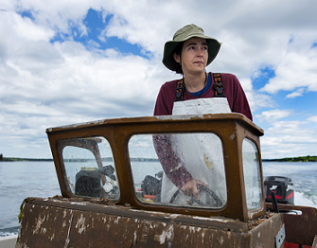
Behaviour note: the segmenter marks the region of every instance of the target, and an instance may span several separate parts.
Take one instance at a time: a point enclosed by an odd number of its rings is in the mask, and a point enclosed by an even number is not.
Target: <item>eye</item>
[[[208,46],[204,46],[203,48],[202,46],[202,50],[208,50]]]

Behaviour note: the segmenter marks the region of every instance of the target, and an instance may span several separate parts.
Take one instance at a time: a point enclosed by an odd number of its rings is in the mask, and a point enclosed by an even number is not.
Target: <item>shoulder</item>
[[[241,86],[239,81],[237,77],[236,76],[236,75],[228,73],[219,73],[221,74],[221,78],[225,89],[227,88],[234,89],[239,89]]]
[[[221,75],[221,77],[223,81],[234,82],[239,82],[237,78],[234,74],[226,73],[220,73]]]
[[[161,87],[159,92],[159,96],[160,95],[164,98],[168,98],[168,99],[172,97],[174,101],[175,97],[175,91],[177,83],[178,80],[173,80],[171,81],[165,82]]]
[[[173,105],[175,98],[175,91],[176,85],[178,80],[172,80],[174,81],[169,81],[165,83],[162,85],[157,98],[155,107],[154,111],[154,115],[170,115],[172,112]]]
[[[175,90],[176,86],[178,80],[173,80],[171,81],[165,82],[161,87],[161,91],[162,89],[165,90],[171,90],[171,89]]]

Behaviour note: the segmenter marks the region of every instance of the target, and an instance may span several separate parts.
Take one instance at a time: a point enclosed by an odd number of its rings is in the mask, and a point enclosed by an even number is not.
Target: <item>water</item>
[[[15,227],[19,225],[18,220],[18,216],[20,212],[20,206],[24,199],[28,197],[47,197],[61,194],[55,170],[54,162],[0,162],[0,236],[6,236],[10,234],[10,230],[1,230],[5,228]]]
[[[293,188],[295,191],[295,205],[310,206],[317,207],[317,162],[263,162],[263,168],[264,180],[266,176],[285,176],[291,178],[294,185]]]
[[[49,197],[61,194],[60,191],[55,169],[53,162],[0,162],[0,237],[16,234],[18,233],[18,217],[20,210],[20,206],[23,200],[28,197]],[[295,205],[312,206],[317,207],[317,163],[283,162],[263,162],[263,168],[264,178],[267,176],[286,176],[292,178],[294,184],[295,196]],[[146,168],[138,166],[134,171],[136,174],[141,167],[143,172]],[[156,169],[154,173],[158,172],[157,169],[161,167],[152,163]],[[146,174],[152,174],[149,170]]]

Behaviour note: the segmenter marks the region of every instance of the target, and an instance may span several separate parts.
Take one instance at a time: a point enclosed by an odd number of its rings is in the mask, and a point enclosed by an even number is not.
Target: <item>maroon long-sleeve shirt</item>
[[[167,176],[177,187],[181,188],[184,184],[193,179],[189,172],[188,172],[184,166],[179,166],[180,161],[171,147],[170,140],[168,135],[158,135],[153,137],[154,145],[161,164]],[[236,76],[231,74],[223,73],[221,75],[224,88],[224,93],[228,101],[231,111],[243,114],[247,117],[252,120],[252,115],[246,96]],[[175,89],[178,80],[173,80],[163,84],[158,95],[154,111],[154,116],[163,115],[171,115],[173,108],[175,97]],[[207,75],[212,78],[212,83],[210,88],[205,93],[201,95],[201,98],[205,98],[214,97],[213,78],[211,72]],[[184,100],[195,99],[198,98],[185,90],[184,95]]]

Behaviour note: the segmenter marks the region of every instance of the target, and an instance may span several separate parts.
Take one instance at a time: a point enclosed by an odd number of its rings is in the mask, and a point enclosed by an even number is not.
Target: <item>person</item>
[[[205,69],[216,57],[220,49],[221,45],[216,39],[206,36],[203,29],[193,24],[185,26],[177,31],[173,36],[173,40],[165,43],[163,59],[163,64],[169,69],[183,75],[182,80],[175,80],[167,82],[162,85],[157,98],[154,110],[154,116],[165,115],[199,114],[236,112],[243,114],[247,117],[252,120],[252,114],[245,94],[236,76],[228,73],[214,74],[212,72],[206,73]],[[194,134],[167,136],[169,135],[158,135],[153,137],[155,148],[164,171],[162,186],[161,197],[162,202],[168,202],[175,191],[179,189],[187,195],[193,195],[199,200],[198,184],[209,187],[222,185],[224,189],[218,191],[218,194],[226,195],[223,160],[221,156],[215,159],[219,162],[216,162],[211,174],[206,167],[206,155],[215,157],[216,153],[210,154],[210,149],[202,146],[211,143],[221,145],[215,138],[206,140],[205,135]],[[221,91],[215,90],[215,86],[216,74],[223,85],[220,85]],[[214,97],[219,95],[223,97]]]

